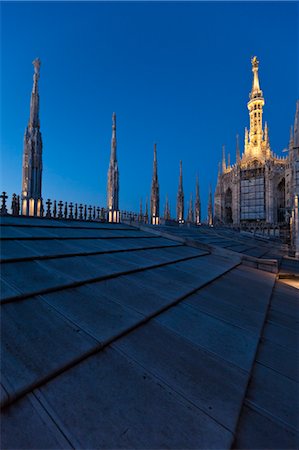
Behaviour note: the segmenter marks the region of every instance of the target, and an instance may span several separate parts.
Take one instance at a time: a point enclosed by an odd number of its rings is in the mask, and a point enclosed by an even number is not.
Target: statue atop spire
[[[22,187],[22,214],[25,215],[40,216],[42,212],[42,198],[41,194],[42,186],[42,137],[40,132],[39,109],[39,103],[38,82],[41,63],[38,58],[33,61],[34,68],[33,83],[30,104],[30,115],[28,125],[25,131],[24,139],[23,162]]]
[[[159,185],[158,181],[157,162],[157,146],[158,145],[154,144],[154,151],[153,172],[151,190],[151,206],[150,204],[151,212],[151,224],[156,225],[160,224],[159,223]]]
[[[119,175],[117,158],[116,151],[117,144],[116,137],[116,115],[114,112],[112,115],[112,132],[111,145],[110,160],[107,178],[107,200],[108,218],[109,222],[120,222],[119,204]]]
[[[252,99],[257,97],[261,97],[264,95],[263,94],[260,88],[258,75],[258,71],[259,61],[258,61],[256,56],[254,56],[251,60],[252,66],[253,78],[252,89],[250,95],[250,99]]]
[[[180,161],[180,168],[179,183],[177,197],[177,220],[179,223],[183,223],[184,221],[184,201],[183,182],[182,165],[182,161]]]

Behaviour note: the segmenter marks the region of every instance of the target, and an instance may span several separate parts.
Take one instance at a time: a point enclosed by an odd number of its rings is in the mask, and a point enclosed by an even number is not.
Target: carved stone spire
[[[212,188],[210,184],[209,194],[208,207],[208,225],[211,226],[213,225],[213,212],[212,195]]]
[[[180,223],[184,222],[184,201],[183,182],[182,165],[182,161],[180,161],[180,168],[179,183],[177,197],[177,221]]]
[[[201,222],[201,204],[200,197],[199,184],[198,175],[196,178],[196,182],[195,201],[195,222],[198,226]]]
[[[236,138],[236,163],[239,164],[240,162],[240,151],[239,140],[239,136],[237,133]]]
[[[148,197],[146,197],[145,212],[144,216],[144,220],[147,225],[149,217],[148,210]]]
[[[190,197],[188,212],[188,216],[187,221],[191,223],[193,223],[194,219],[193,202],[193,197],[191,192]]]
[[[112,132],[111,145],[110,160],[107,178],[107,198],[108,218],[109,222],[120,222],[119,205],[119,174],[117,158],[116,151],[117,146],[116,135],[116,115],[117,114],[113,113],[112,118]]]
[[[154,144],[154,154],[153,169],[153,173],[151,189],[151,206],[150,204],[151,212],[151,224],[156,225],[160,224],[159,223],[159,185],[158,181],[157,160],[157,153],[156,144]]]
[[[169,204],[168,195],[166,195],[165,207],[164,212],[164,219],[166,220],[170,220],[171,218],[170,212],[170,208]]]
[[[36,215],[40,216],[42,211],[42,139],[40,131],[39,110],[39,103],[38,82],[41,62],[38,58],[33,61],[34,68],[33,85],[30,104],[30,116],[27,128],[26,128],[24,137],[23,158],[22,185],[22,215]]]

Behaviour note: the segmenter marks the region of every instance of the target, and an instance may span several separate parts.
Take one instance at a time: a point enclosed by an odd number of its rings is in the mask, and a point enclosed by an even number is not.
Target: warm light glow
[[[29,201],[29,214],[30,216],[34,216],[34,199],[31,198]]]
[[[22,215],[27,215],[27,201],[25,198],[22,203]]]

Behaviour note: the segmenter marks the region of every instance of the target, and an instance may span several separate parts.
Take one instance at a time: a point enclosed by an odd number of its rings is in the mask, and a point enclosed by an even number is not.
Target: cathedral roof
[[[252,240],[245,235],[203,227],[199,229],[183,228],[134,228],[126,224],[118,224],[5,216],[1,218],[2,338],[2,366],[1,389],[2,421],[2,448],[73,448],[138,449],[169,448],[230,448],[235,440],[235,448],[254,448],[256,443],[263,443],[266,447],[295,448],[295,367],[291,355],[297,340],[293,337],[295,302],[294,289],[276,282],[277,263],[271,260],[258,260],[252,255],[273,258],[282,254],[279,246],[272,242]]]

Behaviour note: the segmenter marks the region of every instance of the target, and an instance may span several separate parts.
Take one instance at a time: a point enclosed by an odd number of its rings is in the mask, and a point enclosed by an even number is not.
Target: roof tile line
[[[246,398],[244,401],[244,405],[257,412],[270,420],[275,423],[294,433],[298,436],[298,429],[287,423],[280,418],[272,414],[267,410],[259,406],[254,402]]]
[[[140,267],[133,269],[100,276],[78,281],[73,281],[64,285],[60,285],[52,287],[47,288],[42,290],[30,292],[31,293],[16,296],[16,295],[1,300],[0,305],[11,303],[16,301],[20,301],[34,296],[50,293],[76,287],[82,286],[82,285],[119,277],[123,275],[127,275],[132,273],[136,273],[169,265],[198,258],[209,255],[211,253],[207,252],[197,255],[195,255],[177,259],[176,260],[164,262],[143,267]]]
[[[66,253],[51,255],[34,255],[26,257],[22,257],[9,259],[0,259],[0,264],[8,263],[23,262],[37,260],[46,260],[68,258],[73,257],[84,256],[88,256],[106,254],[118,253],[139,251],[160,249],[176,247],[180,247],[184,244],[172,244],[170,245],[164,245],[149,247],[132,248],[124,249],[117,249],[97,251],[83,252],[79,252],[66,254]]]
[[[67,237],[55,236],[46,236],[34,237],[30,236],[12,237],[1,237],[0,241],[15,241],[22,240],[20,241],[26,240],[24,241],[46,240],[92,240],[107,240],[128,239],[128,236],[123,235],[125,236],[108,236],[104,237],[96,236],[87,236],[71,237],[65,236]],[[158,237],[150,235],[148,236],[140,235],[142,236],[129,236],[129,238],[140,239],[152,239]]]

